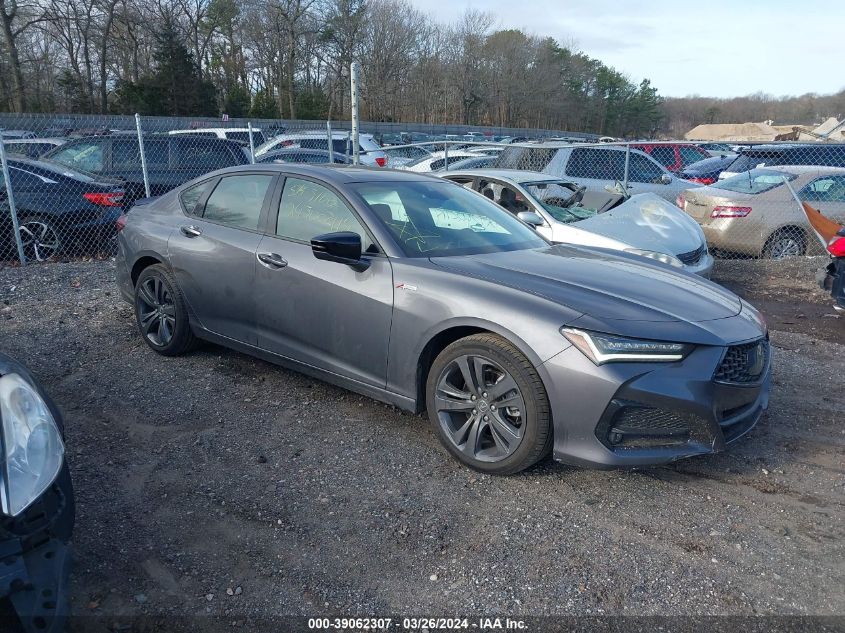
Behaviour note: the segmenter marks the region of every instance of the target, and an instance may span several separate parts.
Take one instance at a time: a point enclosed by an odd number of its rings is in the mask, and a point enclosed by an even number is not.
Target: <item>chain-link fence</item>
[[[802,203],[839,222],[845,222],[845,145],[829,143],[785,143],[754,145],[643,141],[602,143],[594,136],[544,130],[424,126],[361,122],[357,160],[368,166],[436,173],[473,188],[529,222],[551,240],[633,251],[700,274],[709,274],[714,257],[754,257],[776,262],[784,257],[823,254],[823,245],[808,223]],[[256,162],[352,163],[356,154],[349,122],[219,120],[175,117],[0,115],[3,144],[3,186],[0,192],[0,260],[30,262],[85,256],[109,256],[113,251],[116,220],[139,199],[161,194],[215,169]]]

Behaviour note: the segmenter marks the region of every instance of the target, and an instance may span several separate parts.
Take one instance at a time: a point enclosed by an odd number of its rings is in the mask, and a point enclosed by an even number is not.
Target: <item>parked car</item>
[[[337,153],[331,154],[327,151],[321,150],[309,150],[298,148],[287,148],[289,149],[273,150],[265,153],[256,159],[256,163],[298,163],[321,164],[335,163],[338,164],[350,164],[351,160],[344,155]]]
[[[534,226],[537,231],[551,242],[612,249],[640,255],[709,278],[715,261],[708,251],[704,235],[698,224],[676,206],[653,194],[639,194],[633,197],[605,192],[590,192],[585,201],[586,188],[542,173],[487,169],[478,170],[460,169],[442,173],[442,177],[484,194],[524,221]],[[534,219],[526,214],[537,214]]]
[[[35,159],[39,158],[49,151],[67,142],[67,139],[61,138],[37,138],[33,139],[27,139],[5,140],[3,141],[6,152],[20,154]]]
[[[59,410],[26,366],[0,352],[0,414],[4,452],[1,470],[3,479],[2,510],[0,517],[0,546],[3,552],[3,581],[0,585],[3,631],[43,631],[57,633],[64,630],[69,611],[68,582],[71,563],[71,540],[75,518],[74,494],[65,455],[63,419]]]
[[[28,130],[12,129],[0,129],[0,135],[5,140],[30,139],[38,137],[36,133]]]
[[[382,147],[387,159],[386,166],[390,168],[400,168],[412,162],[432,156],[432,152],[424,147],[416,145],[407,145],[395,147]]]
[[[544,172],[568,181],[573,181],[590,189],[612,188],[625,178],[626,148],[616,146],[596,146],[577,147],[554,142],[546,143],[511,145],[500,154],[493,166],[497,168]],[[631,150],[629,159],[628,188],[631,194],[654,193],[673,203],[680,192],[694,185],[688,181],[683,180],[668,171],[651,157],[638,150]]]
[[[845,312],[845,226],[843,226],[829,243],[827,249],[832,258],[827,267],[821,270],[818,279],[821,288],[830,292],[834,302],[834,308],[840,312]]]
[[[721,173],[720,179],[725,179],[758,167],[769,167],[785,165],[812,165],[832,167],[845,167],[845,144],[807,143],[803,144],[778,144],[756,145],[740,149],[738,155],[730,166]]]
[[[151,195],[160,195],[185,182],[216,169],[249,163],[249,159],[241,144],[233,141],[190,135],[151,135],[143,137]],[[43,158],[74,169],[124,181],[127,203],[146,196],[138,140],[134,135],[110,135],[73,140],[45,154]]]
[[[80,172],[55,163],[33,160],[17,155],[9,155],[7,160],[24,252],[27,259],[41,261],[76,250],[91,252],[99,249],[115,232],[115,222],[122,213],[127,202],[124,189],[120,181]],[[6,252],[14,246],[14,235],[8,225],[3,233]],[[3,182],[0,197],[7,209],[8,192]]]
[[[706,142],[702,143],[696,143],[697,146],[706,151],[712,156],[718,156],[735,155],[734,149],[730,144],[715,142]]]
[[[167,132],[172,135],[190,135],[213,138],[225,139],[237,141],[248,145],[250,141],[250,137],[249,128],[239,128],[235,127],[227,128],[224,127],[220,128],[202,128],[174,130]],[[267,139],[261,129],[253,127],[252,132],[253,146],[257,148],[266,142]]]
[[[788,181],[800,199],[810,203],[825,215],[839,221],[845,221],[845,169],[799,166],[757,168],[709,186],[685,191],[678,197],[677,204],[701,225],[711,249],[772,259],[823,252],[816,240],[811,238],[806,217],[783,182]]]
[[[688,181],[706,185],[715,183],[719,178],[720,174],[732,164],[735,158],[734,154],[729,156],[719,156],[708,158],[692,164],[678,172],[678,177]]]
[[[448,167],[444,164],[444,166],[433,173],[437,174],[446,173],[456,169],[463,170],[481,169],[491,166],[495,160],[495,156],[481,155],[474,153],[474,157],[469,157],[453,161],[451,159],[451,152]]]
[[[313,132],[291,133],[274,137],[256,149],[256,157],[259,157],[267,152],[275,149],[294,148],[328,150],[328,141],[327,132]],[[370,134],[359,134],[359,153],[361,164],[382,167],[387,165],[387,157],[382,148]],[[337,154],[353,156],[350,133],[346,132],[332,132],[332,151]]]
[[[718,451],[751,429],[767,406],[770,383],[768,336],[763,318],[753,307],[719,285],[636,255],[564,245],[553,245],[487,198],[454,183],[416,173],[391,170],[276,164],[231,168],[191,182],[129,213],[118,236],[117,279],[121,293],[134,306],[139,333],[151,349],[166,356],[184,353],[199,339],[211,340],[296,369],[411,411],[425,411],[445,448],[464,465],[489,473],[506,474],[521,471],[551,452],[560,460],[594,466],[628,466],[652,464]]]
[[[710,157],[707,151],[693,144],[687,143],[644,143],[640,144],[631,144],[632,148],[640,150],[649,155],[670,172],[676,173],[692,164]]]
[[[427,173],[449,168],[459,161],[466,159],[477,159],[482,158],[476,153],[472,153],[465,150],[454,150],[450,148],[448,154],[442,150],[435,151],[429,156],[398,166],[401,169],[416,172]]]

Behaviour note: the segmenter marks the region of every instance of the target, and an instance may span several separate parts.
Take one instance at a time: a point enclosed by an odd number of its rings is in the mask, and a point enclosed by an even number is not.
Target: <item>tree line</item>
[[[805,119],[843,106],[818,103],[819,98],[800,98],[793,108],[760,96],[746,99],[746,104],[697,98],[663,99],[647,79],[637,83],[599,60],[555,40],[514,29],[496,29],[492,14],[469,10],[453,23],[439,23],[404,0],[0,0],[0,111],[205,116],[342,120],[350,118],[349,65],[354,59],[361,63],[361,115],[364,120],[555,129],[627,137],[681,134],[698,123],[737,117],[741,120],[782,119],[780,105]]]

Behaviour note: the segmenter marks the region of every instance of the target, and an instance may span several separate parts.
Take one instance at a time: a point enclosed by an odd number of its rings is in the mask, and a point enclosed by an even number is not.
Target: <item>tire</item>
[[[187,307],[182,294],[169,270],[163,264],[155,264],[144,269],[140,274],[135,285],[134,296],[135,315],[140,334],[151,349],[164,356],[176,356],[187,352],[197,346],[198,340],[193,333],[189,322]]]
[[[25,257],[30,261],[46,261],[63,254],[66,249],[65,239],[62,232],[53,220],[38,216],[29,216],[21,219],[18,225]]]
[[[477,334],[459,340],[446,347],[433,362],[426,383],[426,403],[429,419],[442,444],[453,457],[472,469],[489,474],[510,475],[526,469],[547,455],[551,451],[552,437],[550,408],[545,387],[531,362],[513,345],[496,334]]]
[[[779,260],[791,256],[798,256],[806,254],[807,248],[807,240],[806,235],[803,230],[797,227],[786,227],[780,229],[770,236],[765,245],[762,254],[765,259]]]

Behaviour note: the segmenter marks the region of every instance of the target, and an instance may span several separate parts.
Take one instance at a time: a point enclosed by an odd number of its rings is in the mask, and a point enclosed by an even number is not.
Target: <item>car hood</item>
[[[655,251],[676,255],[696,250],[705,242],[704,234],[698,224],[679,208],[654,194],[646,193],[634,196],[611,210],[573,224],[578,228],[620,241],[639,249]]]
[[[534,294],[563,305],[578,313],[599,319],[603,322],[626,322],[701,323],[737,316],[742,309],[742,302],[737,296],[722,287],[701,278],[637,256],[601,249],[594,249],[560,244],[543,248],[475,255],[431,258],[433,264],[461,275],[479,278]],[[614,324],[612,330],[624,333]]]

